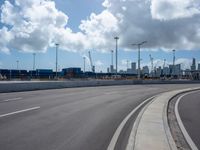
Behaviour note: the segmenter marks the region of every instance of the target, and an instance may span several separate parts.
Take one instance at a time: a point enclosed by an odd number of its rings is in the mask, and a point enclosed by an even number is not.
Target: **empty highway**
[[[199,87],[199,84],[187,85],[179,84],[181,85],[164,85],[140,85],[118,86],[92,87],[78,88],[74,88],[51,90],[36,91],[9,93],[0,93],[0,149],[5,150],[106,150],[117,128],[124,118],[135,108],[146,99],[161,92],[177,89],[181,89],[189,87]],[[134,114],[121,133],[115,149],[123,149],[126,144],[128,135],[132,126],[134,119],[137,114]]]

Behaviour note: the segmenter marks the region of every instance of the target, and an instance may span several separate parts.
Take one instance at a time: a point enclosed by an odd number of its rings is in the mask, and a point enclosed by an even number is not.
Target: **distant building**
[[[192,76],[191,75],[191,70],[190,69],[187,69],[183,72],[185,72],[184,75],[188,77]]]
[[[110,65],[110,73],[115,73],[114,66],[112,65]]]
[[[200,70],[200,63],[198,63],[198,70]]]
[[[156,77],[160,77],[162,73],[162,69],[160,65],[159,68],[156,69],[155,75]]]
[[[192,61],[191,71],[195,71],[196,69],[196,59],[194,57]]]
[[[123,74],[126,73],[124,70],[120,70],[119,73]]]
[[[173,75],[174,73],[173,68],[175,67],[173,65],[169,65],[169,69],[170,75]]]
[[[107,73],[110,73],[110,68],[108,66],[107,70]]]
[[[181,68],[181,64],[177,64],[176,66],[175,64],[174,74],[175,76],[179,76],[182,75],[181,71],[182,73]]]
[[[136,71],[136,62],[132,62],[131,65],[131,69],[135,71]]]
[[[76,77],[80,77],[81,76],[83,72],[82,73],[81,68],[66,68],[62,69],[62,75],[67,78]]]
[[[131,63],[131,68],[128,68],[127,71],[128,74],[137,74],[136,65],[136,63],[134,62]]]
[[[142,70],[142,74],[145,75],[149,75],[149,70],[148,66],[144,66]]]
[[[166,76],[170,75],[170,71],[169,67],[164,67],[163,70],[163,75]]]

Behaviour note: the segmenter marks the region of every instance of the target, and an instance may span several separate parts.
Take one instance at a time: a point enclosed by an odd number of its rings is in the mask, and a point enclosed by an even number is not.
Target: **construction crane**
[[[153,75],[154,68],[153,63],[153,58],[150,53],[149,58],[150,56],[151,67],[151,71]]]
[[[163,66],[163,70],[165,67],[166,63],[166,59],[164,59]]]
[[[91,52],[89,50],[88,55],[89,53],[89,57],[91,68],[91,70],[94,74],[95,70],[95,66],[94,66],[92,61]]]

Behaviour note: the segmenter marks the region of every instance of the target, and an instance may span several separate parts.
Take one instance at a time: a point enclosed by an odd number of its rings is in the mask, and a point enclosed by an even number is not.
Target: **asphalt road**
[[[179,103],[178,110],[179,110],[179,114],[183,123],[183,124],[189,135],[195,144],[198,148],[199,150],[200,148],[200,91],[193,93],[187,95],[183,97]]]
[[[3,150],[106,150],[115,131],[123,119],[136,107],[147,98],[158,93],[170,90],[199,86],[197,83],[193,85],[143,85],[121,86],[93,87],[77,88],[73,88],[54,90],[35,91],[12,93],[4,93],[0,94],[0,149]],[[118,142],[116,149],[123,149],[121,145],[126,145],[126,140],[129,132],[134,120],[134,116],[132,121],[130,121],[125,127]]]

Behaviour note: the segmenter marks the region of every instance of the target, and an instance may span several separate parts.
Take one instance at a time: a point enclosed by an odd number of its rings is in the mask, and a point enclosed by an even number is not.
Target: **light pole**
[[[128,73],[129,64],[129,60],[127,60],[127,71]]]
[[[113,52],[115,51],[111,50],[111,64],[113,67]]]
[[[19,65],[19,60],[16,61],[17,64],[18,76],[20,76]]]
[[[174,77],[175,73],[175,50],[171,50],[173,51],[173,67],[172,74]]]
[[[56,45],[56,79],[58,79],[58,50],[59,44],[58,43],[54,44]]]
[[[84,74],[85,72],[85,63],[86,57],[83,57],[84,63]]]
[[[140,69],[141,71],[140,66],[140,60],[141,62],[140,57],[140,49],[141,45],[145,44],[146,42],[147,44],[147,41],[143,41],[143,42],[135,44],[131,44],[134,46],[137,45],[138,47],[138,79],[140,79]]]
[[[17,65],[17,70],[19,70],[19,60],[16,61]]]
[[[35,70],[35,59],[36,53],[33,53],[33,70]]]
[[[117,36],[113,38],[116,40],[116,75],[117,77],[118,65],[118,43],[119,37],[118,38]]]

